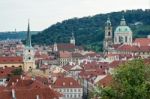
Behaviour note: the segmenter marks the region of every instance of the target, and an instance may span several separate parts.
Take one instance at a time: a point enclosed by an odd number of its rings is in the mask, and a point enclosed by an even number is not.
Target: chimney
[[[40,99],[39,95],[36,95],[36,99]]]
[[[15,91],[16,90],[12,89],[12,99],[16,99]]]
[[[49,85],[49,88],[51,88],[51,85]]]
[[[23,77],[21,74],[20,78],[22,79]]]

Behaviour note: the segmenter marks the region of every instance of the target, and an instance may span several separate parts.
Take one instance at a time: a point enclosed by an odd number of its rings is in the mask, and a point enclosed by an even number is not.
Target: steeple
[[[120,25],[122,26],[126,26],[126,22],[123,14],[122,16],[122,20],[121,18]]]
[[[109,48],[110,49],[112,45],[112,29],[111,22],[109,16],[108,16],[105,27],[105,34],[103,44],[103,48],[104,52],[108,52]]]
[[[109,16],[108,17],[106,22],[106,26],[111,26],[111,22]]]
[[[31,37],[30,28],[30,24],[28,19],[28,24],[27,33],[26,46],[31,47],[32,47],[31,42]]]
[[[72,31],[72,36],[70,40],[70,43],[75,45],[75,40],[74,33]]]

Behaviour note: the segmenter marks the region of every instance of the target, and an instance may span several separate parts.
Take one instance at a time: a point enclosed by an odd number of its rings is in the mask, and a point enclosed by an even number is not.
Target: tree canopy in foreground
[[[108,87],[102,88],[98,87],[94,93],[96,96],[97,97],[101,97],[101,99],[150,99],[150,65],[146,64],[144,64],[144,62],[145,61],[137,59],[139,60],[133,60],[119,66],[115,71],[113,75],[113,78],[112,85]]]

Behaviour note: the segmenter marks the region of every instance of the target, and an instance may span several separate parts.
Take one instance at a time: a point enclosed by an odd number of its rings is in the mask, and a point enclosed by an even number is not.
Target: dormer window
[[[63,86],[65,86],[65,82],[63,82]]]
[[[71,83],[70,81],[70,85],[73,85],[72,81]]]

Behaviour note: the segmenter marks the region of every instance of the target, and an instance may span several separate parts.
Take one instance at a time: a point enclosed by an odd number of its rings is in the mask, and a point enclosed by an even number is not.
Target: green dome
[[[125,26],[118,26],[115,31],[115,33],[132,33],[131,29],[129,28],[131,27]]]

